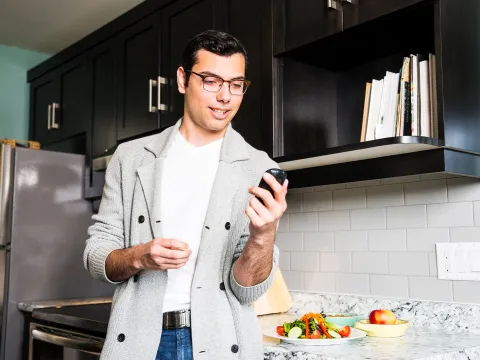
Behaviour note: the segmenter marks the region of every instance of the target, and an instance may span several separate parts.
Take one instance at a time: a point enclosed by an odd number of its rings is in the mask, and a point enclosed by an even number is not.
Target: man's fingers
[[[164,238],[159,238],[161,239],[157,239],[159,244],[163,247],[167,248],[182,249],[187,249],[189,248],[188,243],[186,243],[182,241],[174,239]]]

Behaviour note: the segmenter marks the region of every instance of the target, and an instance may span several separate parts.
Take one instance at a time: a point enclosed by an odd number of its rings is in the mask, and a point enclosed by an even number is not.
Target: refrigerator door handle
[[[4,246],[9,243],[10,219],[9,203],[11,198],[10,196],[12,184],[13,151],[11,145],[1,144],[0,161],[0,246]]]
[[[36,329],[33,329],[31,333],[32,337],[37,340],[64,347],[72,349],[92,353],[99,356],[102,350],[103,344],[92,340],[87,338],[83,339],[77,339],[56,335]]]

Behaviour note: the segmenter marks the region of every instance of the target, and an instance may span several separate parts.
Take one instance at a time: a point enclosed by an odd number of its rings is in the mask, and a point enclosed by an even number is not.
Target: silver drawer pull
[[[51,128],[55,129],[59,129],[59,125],[60,124],[56,123],[55,118],[56,110],[60,108],[60,105],[57,103],[53,103],[52,106]]]
[[[161,101],[161,84],[167,84],[167,79],[163,77],[159,76],[158,78],[158,82],[157,99],[157,106],[159,111],[163,111],[167,110],[167,108],[166,104],[162,104]]]
[[[152,113],[157,111],[157,108],[154,106],[152,106],[152,97],[153,87],[156,87],[157,85],[157,81],[155,80],[149,79],[149,112],[151,112]]]
[[[43,341],[51,344],[69,348],[82,351],[89,352],[95,354],[100,355],[103,345],[101,343],[86,339],[84,340],[73,339],[65,337],[52,334],[42,331],[35,329],[33,329],[31,333],[32,337],[37,340]]]
[[[47,120],[48,124],[47,126],[48,130],[51,130],[51,111],[52,105],[49,104],[48,107],[48,111]]]

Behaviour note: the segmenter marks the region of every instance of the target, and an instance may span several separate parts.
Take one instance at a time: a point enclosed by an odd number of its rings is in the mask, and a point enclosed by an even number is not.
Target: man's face
[[[224,130],[236,114],[242,102],[243,95],[232,95],[229,88],[230,83],[225,82],[218,92],[210,92],[204,89],[202,78],[196,74],[190,73],[189,81],[187,87],[184,86],[185,80],[185,73],[181,67],[177,73],[178,86],[179,92],[185,94],[185,116],[187,116],[198,126],[208,131],[214,132]],[[225,80],[240,79],[244,79],[245,75],[245,60],[242,54],[235,54],[229,57],[216,55],[205,50],[200,50],[197,54],[197,63],[193,66],[192,71],[204,75],[215,75]]]

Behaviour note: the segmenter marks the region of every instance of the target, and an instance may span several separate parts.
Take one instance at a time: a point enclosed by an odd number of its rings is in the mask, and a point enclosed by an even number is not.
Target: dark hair
[[[208,30],[198,34],[189,41],[183,53],[180,66],[182,66],[186,72],[186,86],[188,84],[190,73],[187,71],[192,69],[197,62],[197,55],[199,50],[205,50],[221,56],[230,56],[238,53],[243,55],[245,60],[245,67],[247,68],[248,57],[246,49],[241,42],[230,34],[216,30]]]

